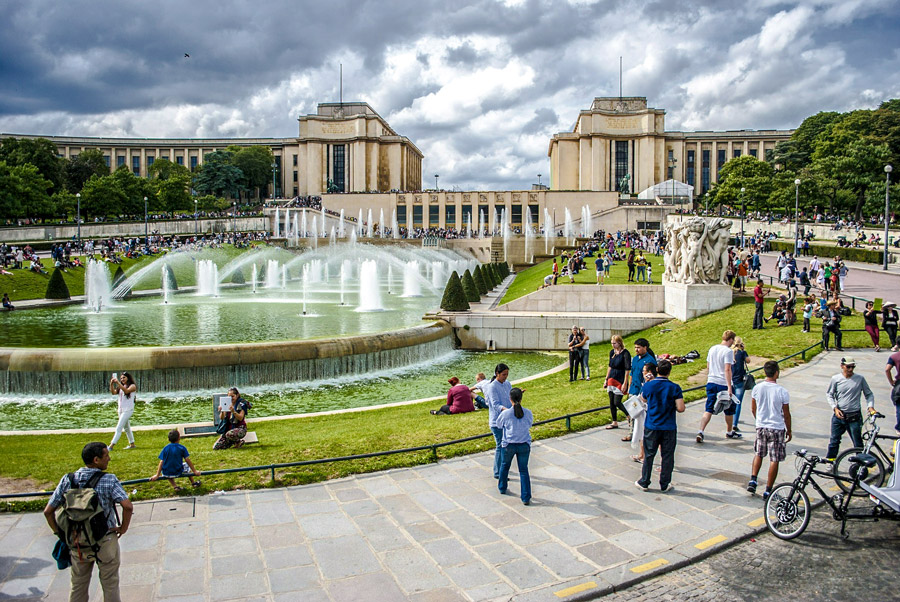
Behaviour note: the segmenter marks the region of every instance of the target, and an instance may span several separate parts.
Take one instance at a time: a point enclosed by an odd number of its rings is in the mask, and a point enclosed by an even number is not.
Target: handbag
[[[633,395],[623,402],[624,407],[631,419],[636,419],[639,415],[645,411],[643,405],[640,401],[640,397],[637,395]]]
[[[755,378],[752,373],[748,372],[745,377],[744,382],[745,391],[748,390],[752,391],[752,389],[756,386],[756,382]]]
[[[231,420],[227,417],[222,419],[221,419],[219,423],[216,428],[216,433],[222,435],[228,432],[231,428]]]

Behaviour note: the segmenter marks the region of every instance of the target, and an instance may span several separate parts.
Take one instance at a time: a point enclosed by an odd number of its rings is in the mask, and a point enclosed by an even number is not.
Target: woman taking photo
[[[506,410],[502,411],[497,421],[498,426],[502,432],[502,458],[498,486],[500,493],[504,495],[507,491],[509,473],[513,457],[516,457],[520,480],[520,496],[524,505],[529,505],[531,500],[531,487],[528,466],[531,439],[530,430],[533,423],[533,415],[531,411],[522,407],[523,390],[518,388],[512,388],[510,392],[512,411]]]
[[[110,381],[110,393],[118,396],[118,420],[114,436],[108,448],[111,452],[123,433],[125,433],[129,444],[125,449],[131,449],[135,448],[134,438],[130,424],[130,419],[132,416],[135,408],[136,388],[133,377],[128,372],[123,372],[120,380],[115,373]]]
[[[609,430],[618,428],[617,416],[619,408],[624,412],[627,419],[628,415],[623,403],[623,396],[625,391],[626,375],[631,371],[631,356],[629,351],[625,349],[622,337],[614,334],[611,338],[612,348],[609,355],[608,369],[605,382],[609,396],[612,421],[605,429]]]

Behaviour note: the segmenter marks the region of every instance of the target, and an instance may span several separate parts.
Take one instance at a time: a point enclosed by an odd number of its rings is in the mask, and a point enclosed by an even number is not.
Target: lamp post
[[[741,229],[740,248],[744,248],[744,223],[745,203],[744,196],[745,192],[745,188],[743,186],[740,190],[741,196]]]
[[[438,186],[438,182],[439,174],[436,174],[434,175],[435,179],[435,190],[437,191],[439,190]]]
[[[149,241],[148,218],[148,197],[143,197],[145,209],[145,242],[149,248]]]
[[[276,197],[276,177],[277,165],[274,161],[271,166],[273,171],[273,203]]]
[[[541,180],[542,174],[540,173],[537,174],[538,178],[538,187],[540,190],[541,186]]]
[[[888,164],[884,168],[886,175],[885,207],[885,223],[884,246],[883,271],[888,269],[888,246],[889,224],[889,196],[890,176],[892,169],[892,165]]]
[[[233,235],[236,239],[236,201],[233,201],[232,205],[233,209]]]
[[[76,196],[77,208],[76,218],[77,228],[77,236],[78,246],[80,249],[81,243],[80,224],[80,202],[81,194],[77,192]]]
[[[709,192],[704,193],[705,212],[708,218],[708,208],[709,196]]]
[[[198,201],[195,197],[194,201],[195,207],[195,236],[199,234],[198,221]]]
[[[795,237],[793,253],[796,258],[799,237],[799,186],[801,183],[801,179],[795,179],[794,183],[795,185]]]

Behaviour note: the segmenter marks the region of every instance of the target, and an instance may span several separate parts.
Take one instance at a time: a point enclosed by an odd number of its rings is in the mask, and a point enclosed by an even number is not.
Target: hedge
[[[467,300],[470,303],[476,303],[480,302],[480,296],[470,271],[467,268],[461,280],[462,287]]]
[[[487,287],[482,276],[480,265],[476,265],[473,271],[472,276],[475,283],[477,289],[480,295],[486,295],[488,291]]]
[[[451,275],[447,283],[441,302],[440,306],[442,310],[451,311],[465,311],[470,309],[458,274],[455,270]]]
[[[831,257],[838,256],[847,261],[853,261],[880,264],[883,264],[883,251],[877,251],[869,249],[848,247],[844,248],[833,245],[818,244],[811,241],[809,250],[810,254],[820,257]],[[775,251],[783,251],[792,252],[795,244],[791,241],[770,241],[771,248]]]
[[[63,300],[70,299],[70,293],[61,271],[60,268],[55,268],[49,280],[45,295],[45,299]]]

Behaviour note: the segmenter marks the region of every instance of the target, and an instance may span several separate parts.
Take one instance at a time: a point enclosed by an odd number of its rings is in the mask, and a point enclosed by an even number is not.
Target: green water
[[[464,384],[474,385],[477,372],[483,372],[490,376],[496,364],[502,362],[510,366],[510,380],[518,380],[555,367],[566,360],[562,353],[522,353],[454,351],[444,356],[390,372],[372,374],[336,382],[320,382],[282,385],[278,389],[241,391],[253,405],[251,417],[279,416],[386,404],[447,394],[449,377],[458,376]],[[116,401],[112,395],[100,401],[66,398],[0,399],[3,430],[37,430],[112,427],[116,421]],[[212,400],[210,395],[159,396],[151,399],[143,398],[139,392],[131,426],[199,422],[212,420]]]

